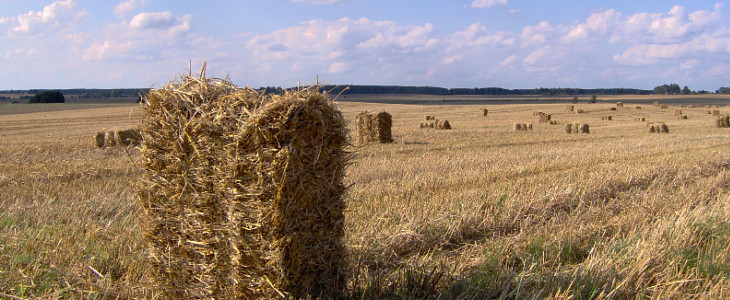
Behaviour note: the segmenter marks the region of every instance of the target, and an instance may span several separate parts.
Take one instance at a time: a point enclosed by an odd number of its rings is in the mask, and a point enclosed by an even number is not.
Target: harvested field
[[[595,298],[726,299],[730,297],[728,247],[730,240],[730,137],[726,128],[717,128],[717,116],[706,114],[706,109],[684,109],[687,120],[677,120],[672,111],[647,104],[638,112],[630,99],[622,99],[625,108],[612,112],[613,122],[596,122],[597,116],[607,113],[616,102],[581,105],[585,115],[566,111],[566,103],[490,105],[389,104],[342,102],[338,104],[353,135],[356,115],[363,111],[386,111],[392,114],[393,143],[347,148],[354,156],[343,180],[348,188],[344,216],[345,262],[348,266],[347,299],[490,299]],[[145,254],[142,231],[136,224],[141,213],[135,189],[141,175],[142,154],[136,147],[98,149],[91,139],[99,129],[120,130],[139,126],[142,114],[139,105],[4,115],[0,120],[0,250],[0,293],[20,298],[107,299],[162,299],[162,291],[155,286]],[[563,127],[537,123],[530,134],[515,134],[513,124],[535,121],[532,111],[541,111],[567,123],[591,124],[590,134],[566,134]],[[417,125],[427,113],[454,124],[453,130],[420,130]],[[648,134],[646,123],[631,121],[636,117],[666,124],[672,131],[662,134]],[[487,107],[489,122],[475,111]]]

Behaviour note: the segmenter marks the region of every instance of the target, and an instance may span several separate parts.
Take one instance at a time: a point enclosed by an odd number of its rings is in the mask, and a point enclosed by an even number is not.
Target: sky
[[[714,91],[730,84],[730,30],[726,23],[729,8],[724,1],[696,1],[474,0],[243,0],[239,1],[161,0],[0,0],[0,90],[41,88],[160,88],[181,74],[198,73],[206,61],[208,77],[229,77],[235,85],[252,87],[273,86],[289,87],[316,82],[339,84],[432,86],[451,88],[495,87],[512,88],[562,87],[581,88],[611,88],[616,87],[650,89],[662,84],[676,83],[694,90]]]

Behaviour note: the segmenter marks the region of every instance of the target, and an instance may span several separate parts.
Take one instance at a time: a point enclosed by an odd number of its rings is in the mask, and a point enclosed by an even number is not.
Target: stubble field
[[[394,144],[374,144],[349,148],[355,155],[347,174],[346,244],[349,250],[350,297],[361,299],[418,299],[553,298],[576,299],[690,298],[722,299],[730,297],[730,128],[717,128],[707,108],[679,108],[679,99],[666,109],[628,102],[613,112],[614,103],[574,104],[583,114],[566,112],[567,103],[478,105],[429,103],[416,105],[343,102],[338,103],[351,127],[357,113],[366,110],[385,110],[393,115]],[[96,149],[92,137],[97,131],[127,129],[140,123],[142,110],[137,105],[109,105],[101,107],[79,104],[71,110],[0,114],[0,298],[163,298],[161,291],[155,287],[145,264],[145,252],[137,225],[136,180],[142,173],[138,149]],[[550,113],[555,121],[590,123],[590,134],[566,134],[563,125],[539,124],[532,111]],[[419,129],[426,114],[449,120],[454,130]],[[670,133],[649,133],[645,122],[634,122],[635,116],[667,123]],[[533,131],[513,131],[513,122],[533,123]],[[688,119],[676,119],[674,109],[681,109]],[[480,115],[483,108],[489,109],[489,117]],[[2,105],[0,112],[9,111],[10,105]],[[720,111],[727,114],[730,109],[722,105]]]

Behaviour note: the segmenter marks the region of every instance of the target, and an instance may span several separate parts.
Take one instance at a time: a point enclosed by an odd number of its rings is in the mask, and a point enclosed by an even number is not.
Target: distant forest
[[[447,88],[427,86],[352,85],[325,85],[320,88],[334,94],[413,94],[436,95],[535,95],[548,96],[571,95],[638,95],[661,94],[687,94],[692,93],[707,94],[707,91],[692,91],[687,87],[680,89],[678,84],[664,84],[652,90],[629,88],[595,88],[591,89],[577,88],[553,88],[509,89],[497,87],[473,88]],[[148,88],[141,89],[137,88],[124,88],[122,89],[62,89],[58,90],[67,97],[84,99],[126,97],[138,97],[148,92]],[[17,99],[21,95],[20,99],[27,98],[51,90],[45,89],[31,89],[29,90],[0,90],[0,99],[10,99],[13,94]],[[295,89],[296,87],[289,88],[275,87],[259,87],[258,91],[266,93],[281,93],[285,90]],[[725,94],[730,93],[730,88],[722,87],[714,93]]]

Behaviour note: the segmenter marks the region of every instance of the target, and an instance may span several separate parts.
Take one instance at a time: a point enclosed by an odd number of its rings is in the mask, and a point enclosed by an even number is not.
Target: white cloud
[[[550,45],[547,45],[533,52],[523,59],[523,62],[534,65],[534,64],[543,63],[545,58],[549,55],[550,55],[553,49]]]
[[[76,0],[63,0],[61,1],[56,1],[46,6],[40,11],[29,11],[28,13],[20,15],[14,18],[3,18],[0,23],[16,25],[10,29],[9,34],[13,36],[36,35],[47,33],[55,29],[66,27],[76,20],[84,17],[86,13],[85,10],[75,11]]]
[[[500,62],[500,66],[508,66],[512,64],[519,59],[519,56],[514,54],[509,56]]]
[[[348,65],[344,63],[340,62],[335,62],[331,64],[329,69],[329,73],[334,74],[343,72],[349,69]]]
[[[540,46],[544,44],[548,41],[548,37],[552,38],[555,33],[555,28],[546,21],[541,21],[538,25],[534,26],[526,26],[523,30],[521,34],[522,43],[520,44],[524,47],[531,46]]]
[[[114,11],[118,16],[122,17],[128,15],[132,13],[139,8],[143,7],[147,1],[143,0],[128,0],[120,3],[116,6],[114,7]]]
[[[192,34],[192,16],[188,15],[177,17],[168,11],[151,13],[145,12],[135,15],[130,22],[113,23],[106,26],[104,39],[96,42],[84,50],[83,58],[87,60],[121,59],[144,60],[160,59],[170,46],[182,47],[184,45],[188,45],[196,41],[197,37]]]
[[[491,7],[507,5],[508,4],[508,0],[475,0],[471,3],[471,7],[478,8],[491,8]]]

